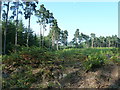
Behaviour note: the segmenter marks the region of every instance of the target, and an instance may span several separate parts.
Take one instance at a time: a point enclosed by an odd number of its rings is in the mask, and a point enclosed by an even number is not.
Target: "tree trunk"
[[[42,46],[43,48],[44,38],[44,25],[43,23],[43,27],[42,38]]]
[[[107,47],[110,47],[110,40],[109,42],[109,46]]]
[[[2,53],[2,28],[1,28],[2,26],[2,22],[0,21],[0,30],[1,30],[0,33],[0,56]],[[2,5],[2,1],[0,1],[0,14],[2,10],[1,11]],[[0,19],[1,20],[1,16],[0,15]],[[3,51],[3,53],[4,53],[4,52]]]
[[[0,1],[0,14],[2,10],[1,11],[2,5],[2,1]],[[1,21],[1,17],[0,15],[0,19]]]
[[[88,49],[88,41],[86,41],[86,46]]]
[[[41,30],[41,26],[42,26],[40,21],[40,37],[39,46],[41,47],[42,44],[41,43],[42,39],[40,38],[42,37],[41,32],[42,34]]]
[[[16,22],[16,26],[15,39],[15,46],[17,46],[17,38],[18,34],[17,36],[18,23],[18,12],[19,6],[19,2],[18,0],[17,12]]]
[[[49,50],[50,48],[50,34],[49,37],[48,41],[49,39]],[[49,26],[49,33],[50,31],[50,24]]]
[[[55,45],[54,40],[55,42],[53,35],[52,38],[52,47],[53,49]]]
[[[56,40],[56,49],[59,50],[58,45],[59,47],[58,43],[59,39],[59,35],[57,35]]]
[[[43,23],[43,37],[42,42],[42,46],[44,46],[45,42],[44,38],[45,26],[45,20]]]
[[[118,43],[116,41],[116,47],[118,47]]]
[[[92,49],[93,47],[93,39],[92,41]]]
[[[56,31],[53,31],[52,40],[52,47],[54,50],[55,42],[55,34],[54,36],[55,32]]]
[[[30,18],[29,16],[28,27],[27,38],[27,47],[29,47],[29,40],[30,28]]]
[[[103,39],[103,43],[102,47],[104,47],[104,41]]]
[[[56,42],[56,47],[58,51],[58,39]]]
[[[75,40],[76,44],[77,44],[77,38],[75,39],[76,41]]]
[[[9,3],[8,1],[7,11],[6,18],[6,22],[4,34],[4,54],[6,54],[6,34],[8,27],[8,17],[9,7]],[[0,5],[0,7],[1,7],[1,6]]]
[[[4,30],[4,54],[6,54],[6,31],[7,31],[7,27],[5,28],[5,30]],[[7,26],[7,25],[6,25]]]

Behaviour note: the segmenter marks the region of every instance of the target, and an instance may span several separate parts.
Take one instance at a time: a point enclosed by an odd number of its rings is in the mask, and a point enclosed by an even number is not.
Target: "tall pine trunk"
[[[44,36],[46,28],[45,21],[44,19],[43,26],[43,38],[42,45],[44,48],[45,44],[45,37]]]
[[[2,53],[6,54],[6,34],[8,27],[8,17],[9,7],[9,3],[11,2],[8,2],[7,6],[8,4],[7,8],[6,21],[4,33],[4,52]],[[0,5],[0,7],[1,7],[1,6]]]
[[[43,28],[44,30],[43,25],[43,21],[41,24],[41,47],[43,47]]]
[[[94,41],[92,39],[92,48],[94,47],[93,44],[94,46]]]
[[[15,37],[15,46],[17,46],[17,40],[18,42],[17,38],[18,40],[17,36],[18,38],[18,32],[17,34],[18,28],[18,12],[19,6],[19,2],[18,0],[17,12],[16,22],[16,26]],[[16,50],[15,49],[15,51],[16,51]]]
[[[27,47],[29,47],[29,40],[30,28],[30,16],[29,18],[28,25],[29,23],[28,27],[27,38]]]
[[[55,30],[53,31],[52,40],[52,47],[54,50],[55,42]]]
[[[0,56],[2,53],[2,32],[1,28],[2,26],[2,21],[0,24],[0,31],[1,29],[0,33]],[[1,11],[2,5],[2,1],[0,1],[0,14],[2,10]],[[1,21],[1,17],[0,15],[0,19]],[[2,83],[1,84],[2,86]]]
[[[42,28],[41,29],[42,26],[40,21],[40,36],[39,47],[41,47],[42,43],[41,44],[42,38],[40,37],[42,37],[41,33],[42,34],[41,30]]]
[[[110,47],[110,39],[109,42],[109,46],[107,47]]]
[[[56,41],[57,44],[56,46],[57,48],[58,51],[58,39],[57,42]]]
[[[49,36],[49,40],[48,38],[49,42],[49,51],[50,49],[50,42],[51,44],[50,39],[50,34]],[[49,26],[49,34],[50,32],[50,24]]]
[[[59,49],[58,46],[58,40],[56,40],[56,49],[58,50]]]
[[[44,40],[45,42],[44,38],[45,26],[45,20],[43,23],[43,35],[42,42],[42,46],[43,48],[45,43]]]

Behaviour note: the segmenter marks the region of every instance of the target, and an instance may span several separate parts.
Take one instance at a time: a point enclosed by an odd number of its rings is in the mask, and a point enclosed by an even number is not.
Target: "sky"
[[[44,4],[45,8],[51,11],[49,12],[53,12],[54,17],[57,19],[58,23],[58,25],[61,29],[62,30],[68,30],[68,35],[69,33],[68,40],[69,41],[71,41],[73,39],[76,29],[79,29],[80,33],[82,32],[83,33],[89,35],[92,33],[95,33],[97,37],[102,36],[107,36],[118,35],[118,2],[39,2],[38,9],[40,4]],[[39,24],[36,23],[38,17],[32,16],[31,23],[31,27],[36,34],[39,35]],[[45,35],[47,35],[49,31],[48,29],[45,33]],[[25,22],[24,20],[26,26],[28,22],[26,19]]]

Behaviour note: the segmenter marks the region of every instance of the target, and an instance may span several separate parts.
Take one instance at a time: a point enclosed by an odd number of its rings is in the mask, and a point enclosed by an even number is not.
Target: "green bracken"
[[[90,70],[101,67],[102,66],[108,64],[110,64],[110,62],[113,62],[117,64],[120,64],[120,53],[117,52],[115,48],[100,48],[74,49],[73,48],[69,49],[65,49],[57,51],[50,51],[46,49],[39,48],[37,47],[27,48],[23,47],[19,52],[15,53],[11,53],[11,55],[4,55],[2,59],[3,59],[3,66],[2,64],[3,72],[8,75],[7,76],[3,78],[3,88],[14,87],[28,88],[31,87],[32,84],[37,82],[38,80],[39,82],[39,86],[41,87],[42,85],[40,84],[43,80],[47,80],[48,82],[55,79],[55,77],[58,77],[60,73],[61,71],[61,73],[66,70],[67,67],[72,67],[76,66],[76,64],[80,62],[82,65],[83,66],[79,68],[84,68],[84,70]],[[48,85],[48,87],[53,87],[51,86],[55,84],[50,82]],[[36,71],[34,75],[33,73],[33,70],[37,70],[35,69],[40,69],[40,71]],[[58,76],[55,76],[56,75]]]

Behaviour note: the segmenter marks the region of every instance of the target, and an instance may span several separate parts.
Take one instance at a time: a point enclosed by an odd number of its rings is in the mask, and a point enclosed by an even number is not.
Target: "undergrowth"
[[[76,49],[70,48],[72,49],[67,49],[56,51],[49,51],[49,50],[37,47],[25,48],[27,47],[22,47],[20,51],[15,53],[11,53],[10,55],[4,55],[2,58],[3,77],[3,81],[2,81],[4,90],[5,89],[8,88],[17,88],[15,87],[24,88],[29,88],[31,87],[33,83],[39,82],[39,84],[46,80],[49,82],[53,81],[53,80],[58,79],[59,75],[67,68],[66,65],[72,64],[74,67],[75,63],[77,63],[81,62],[82,66],[81,68],[82,68],[85,70],[91,70],[95,68],[98,68],[104,65],[109,64],[112,62],[118,64],[120,64],[120,53],[118,53],[118,49],[114,48],[91,48],[83,49],[85,48],[80,49]],[[48,83],[48,87],[51,87],[52,84]],[[41,85],[38,86],[42,87]],[[37,71],[35,71],[35,74],[34,71],[35,70]],[[40,69],[38,70],[37,70],[36,69]]]

